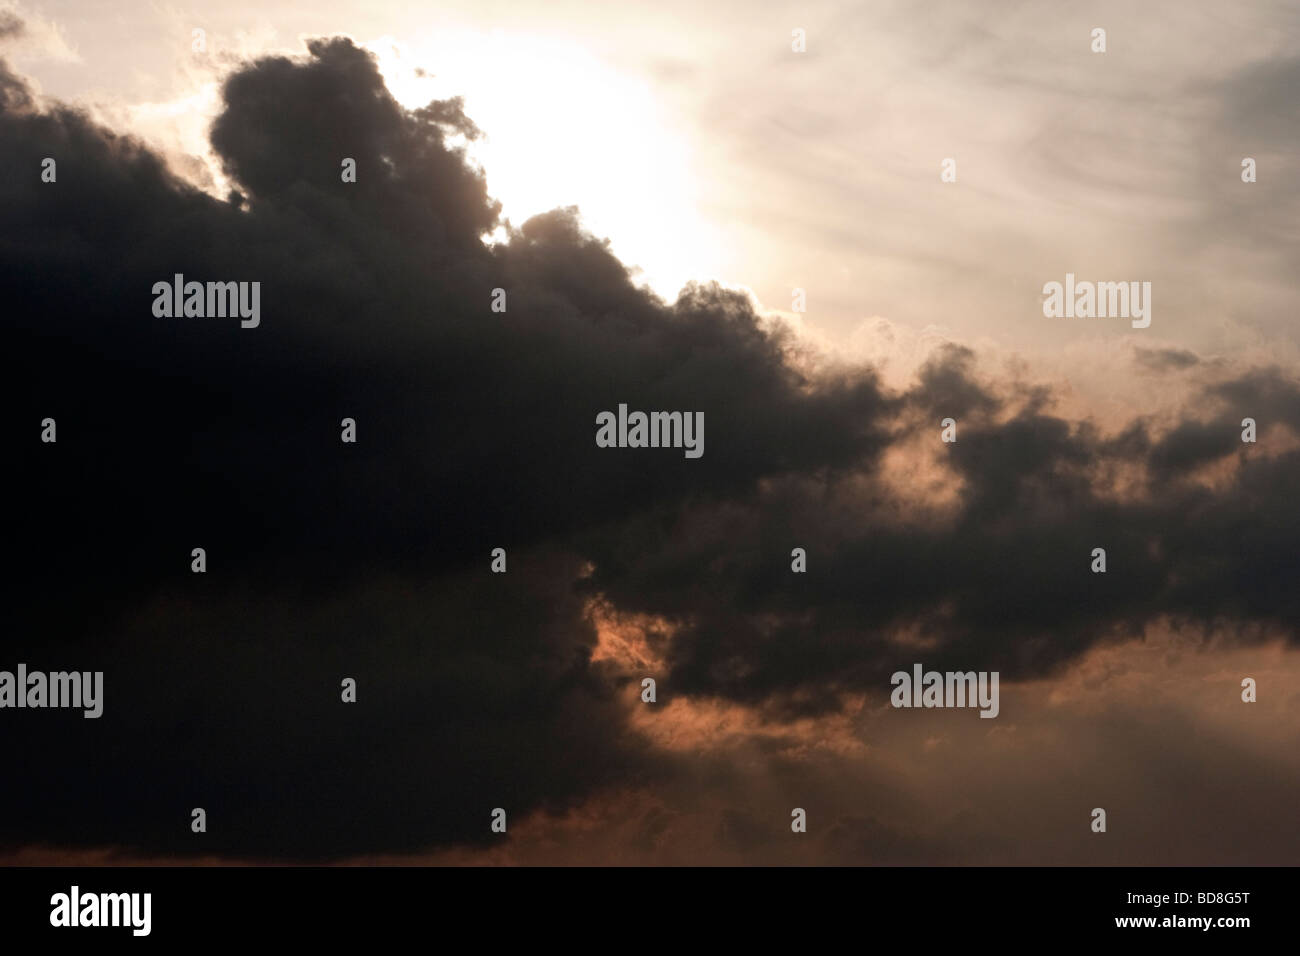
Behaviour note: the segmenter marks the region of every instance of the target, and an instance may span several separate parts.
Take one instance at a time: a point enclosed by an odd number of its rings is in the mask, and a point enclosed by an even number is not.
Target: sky
[[[261,3],[28,3],[0,5],[0,277],[11,363],[2,387],[14,460],[7,533],[18,555],[0,668],[104,670],[105,716],[4,709],[0,751],[28,784],[0,794],[0,861],[537,864],[1224,864],[1293,862],[1300,845],[1289,820],[1300,775],[1294,480],[1300,453],[1300,344],[1296,333],[1300,11],[1294,4],[816,3]],[[913,667],[1001,674],[1000,714],[892,707],[890,674]],[[702,411],[705,452],[598,447],[594,416],[619,407]],[[150,289],[174,276],[261,282],[261,321],[158,315]],[[1045,283],[1082,280],[1150,283],[1150,322],[1044,314]],[[45,418],[58,421],[57,443],[37,440]],[[193,807],[206,808],[208,832],[190,830]],[[191,548],[204,547],[209,569],[192,573]],[[339,442],[344,416],[361,437]]]

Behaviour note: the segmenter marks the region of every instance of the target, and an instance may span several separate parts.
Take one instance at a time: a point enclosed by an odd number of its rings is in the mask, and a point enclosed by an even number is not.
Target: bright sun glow
[[[721,245],[698,213],[686,139],[670,130],[647,86],[606,66],[580,48],[525,36],[465,33],[439,35],[422,42],[402,43],[387,39],[371,45],[392,95],[410,109],[434,100],[463,94],[467,113],[484,133],[484,138],[468,146],[467,154],[484,168],[490,193],[502,202],[504,215],[517,227],[532,215],[562,206],[578,205],[584,226],[595,235],[610,239],[615,253],[628,265],[642,267],[640,279],[670,302],[687,279],[719,276]]]

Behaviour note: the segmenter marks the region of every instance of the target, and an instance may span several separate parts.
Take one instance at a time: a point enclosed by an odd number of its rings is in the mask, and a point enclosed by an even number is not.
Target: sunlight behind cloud
[[[416,108],[436,98],[464,95],[466,112],[485,135],[467,146],[468,155],[484,168],[490,193],[502,202],[504,214],[516,227],[531,216],[559,207],[578,205],[585,227],[599,237],[610,238],[615,255],[644,271],[638,278],[670,301],[687,279],[722,277],[724,245],[698,212],[688,141],[669,126],[645,81],[620,73],[577,46],[494,31],[490,33],[444,33],[407,44],[386,38],[368,47],[376,54],[388,88],[405,107]]]

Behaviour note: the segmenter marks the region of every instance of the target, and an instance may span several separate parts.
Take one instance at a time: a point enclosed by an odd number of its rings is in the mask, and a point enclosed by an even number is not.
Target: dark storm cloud
[[[230,78],[212,140],[242,195],[223,204],[173,179],[155,155],[64,107],[38,112],[20,80],[3,74],[4,223],[1,256],[9,363],[3,391],[15,445],[7,533],[24,566],[11,583],[5,661],[107,670],[107,716],[69,726],[53,714],[25,714],[24,735],[10,739],[38,788],[7,791],[2,837],[256,855],[332,855],[486,836],[489,809],[558,805],[612,778],[631,780],[649,764],[628,767],[608,687],[593,680],[587,663],[593,636],[573,588],[580,564],[564,540],[577,530],[695,495],[721,499],[781,470],[855,465],[885,443],[874,421],[885,400],[870,378],[815,389],[790,370],[744,298],[712,288],[693,289],[670,308],[633,287],[623,266],[563,210],[527,222],[507,249],[489,249],[479,237],[497,223],[497,207],[447,137],[476,132],[455,100],[406,113],[387,96],[372,60],[347,41],[316,41],[306,61],[266,58]],[[702,461],[667,452],[655,460],[594,447],[595,415],[626,401],[634,408],[704,410],[708,428]],[[253,330],[232,319],[155,319],[151,286],[180,271],[189,279],[261,281],[263,322]],[[189,807],[207,806],[213,830],[201,844],[187,830]],[[360,703],[350,709],[337,702],[341,677],[358,677]],[[77,814],[48,796],[65,790],[95,798]],[[508,576],[487,574],[490,549],[509,548]],[[189,574],[190,549],[207,548],[209,574]],[[44,417],[58,420],[58,444],[35,441]],[[339,443],[341,417],[358,420],[359,443]],[[339,182],[343,156],[358,160],[357,185]],[[57,184],[39,181],[43,157],[57,159]],[[489,311],[495,287],[508,290],[508,313]]]
[[[968,350],[938,355],[907,394],[889,393],[870,372],[809,380],[740,294],[692,285],[671,306],[632,286],[627,269],[565,209],[529,220],[501,247],[483,243],[500,211],[452,141],[477,132],[456,100],[406,112],[390,98],[370,57],[345,40],[312,41],[306,59],[263,58],[230,77],[211,140],[240,194],[221,203],[175,179],[152,152],[64,107],[39,112],[19,79],[0,73],[0,268],[8,364],[2,387],[11,454],[6,539],[20,566],[9,578],[3,665],[106,670],[105,717],[93,722],[53,712],[6,712],[5,757],[29,782],[0,796],[0,843],[112,844],[152,851],[314,858],[487,840],[490,809],[566,808],[608,784],[633,785],[671,770],[626,729],[608,677],[588,662],[596,638],[583,604],[593,594],[681,625],[667,648],[666,694],[708,693],[805,712],[829,707],[838,689],[876,690],[901,660],[889,630],[919,621],[939,642],[925,662],[1037,674],[1157,613],[1293,622],[1300,607],[1288,574],[1300,518],[1289,492],[1297,456],[1251,457],[1228,495],[1183,480],[1180,469],[1234,452],[1237,431],[1155,433],[1140,421],[1118,439],[1050,415],[1044,395],[978,381]],[[895,443],[938,430],[941,415],[960,418],[960,440],[943,451],[962,492],[955,518],[907,524],[880,494],[880,458]],[[595,447],[595,415],[623,401],[633,409],[704,411],[705,456]],[[261,281],[261,326],[242,330],[237,319],[153,317],[151,285],[180,272],[188,279]],[[1216,391],[1260,419],[1294,414],[1295,388],[1273,372]],[[1100,493],[1090,467],[1105,459],[1148,468],[1165,483],[1130,502]],[[788,553],[797,544],[810,549],[809,574],[791,575]],[[210,834],[189,833],[189,808],[208,809]],[[1110,574],[1087,572],[1093,546],[1108,548]],[[509,549],[508,574],[487,573],[491,548]],[[358,678],[358,704],[338,702],[342,677]],[[869,823],[851,822],[855,841],[888,840]],[[208,574],[189,573],[191,548],[207,548]],[[37,441],[44,417],[58,419],[58,444]],[[338,441],[343,416],[357,419],[358,444]],[[342,158],[357,159],[358,183],[340,183]],[[57,184],[39,181],[44,156],[58,160]],[[737,816],[727,838],[744,843],[753,835]],[[508,312],[491,312],[492,289],[507,290]]]
[[[993,420],[977,414],[959,423],[958,441],[943,451],[961,498],[955,515],[931,522],[902,520],[895,503],[841,488],[835,479],[775,482],[730,503],[726,512],[703,508],[673,523],[647,520],[629,537],[621,526],[589,550],[598,569],[588,584],[624,608],[667,614],[682,627],[666,651],[672,671],[664,684],[680,693],[721,694],[749,704],[766,702],[797,716],[840,707],[839,693],[888,688],[888,674],[919,660],[939,669],[1000,670],[1007,680],[1048,674],[1102,639],[1135,635],[1161,615],[1202,625],[1230,621],[1266,624],[1294,637],[1300,599],[1287,583],[1298,569],[1293,543],[1300,530],[1300,511],[1285,489],[1300,463],[1294,450],[1267,457],[1240,441],[1242,416],[1295,428],[1298,390],[1275,369],[1204,388],[1192,407],[1213,407],[1217,414],[1158,433],[1141,419],[1113,438],[1042,411],[1038,395],[1029,396],[1022,409]],[[925,370],[915,396],[923,407],[936,379],[947,381],[958,403],[981,409],[1015,409],[1010,390],[999,404],[971,400],[981,389],[964,368],[967,357],[960,351],[948,355],[944,371]],[[1211,490],[1191,473],[1231,456],[1243,456],[1238,476],[1225,489]],[[1140,469],[1143,486],[1117,495],[1098,477],[1097,467]],[[896,636],[911,627],[934,643],[922,650],[897,645]],[[808,547],[808,573],[790,573],[790,548]],[[1093,547],[1107,550],[1107,574],[1091,573]],[[938,416],[915,426],[939,438]]]

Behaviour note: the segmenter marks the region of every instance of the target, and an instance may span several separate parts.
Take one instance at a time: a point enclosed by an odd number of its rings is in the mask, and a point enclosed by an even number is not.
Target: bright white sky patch
[[[725,246],[698,212],[688,139],[668,126],[648,85],[603,63],[581,48],[553,40],[494,33],[443,33],[406,44],[387,38],[367,46],[376,54],[388,87],[404,106],[416,109],[432,100],[464,95],[466,112],[485,135],[467,148],[470,157],[484,168],[490,194],[502,202],[504,214],[516,227],[532,216],[562,206],[578,205],[584,226],[598,237],[610,239],[615,253],[626,263],[644,270],[640,279],[671,302],[685,280],[724,275],[720,252]]]

